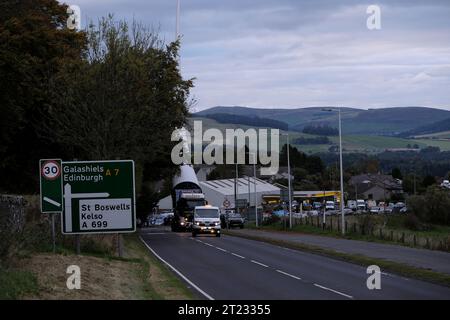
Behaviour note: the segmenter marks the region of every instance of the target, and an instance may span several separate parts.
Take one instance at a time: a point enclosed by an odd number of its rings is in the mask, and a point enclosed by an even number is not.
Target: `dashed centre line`
[[[259,265],[266,268],[269,268],[269,266],[254,260],[251,260],[251,262]]]
[[[330,288],[325,287],[318,284],[314,284],[314,286],[318,287],[325,290],[330,291],[342,296],[346,297],[350,299],[353,299],[353,297],[349,295],[343,293],[332,289]]]
[[[276,272],[280,273],[295,279],[298,280],[302,280],[301,278],[285,272],[280,270],[276,270]]]
[[[202,243],[210,247],[212,247],[218,250],[226,253],[230,253],[232,255],[242,259],[246,259],[245,257],[235,253],[229,251],[219,247],[213,245],[202,241],[197,239],[196,240],[197,242]],[[333,289],[314,283],[313,285],[321,289],[326,290],[345,297],[349,299],[353,299],[353,296],[351,296]],[[302,280],[302,278],[296,276],[288,273],[281,270],[276,269],[275,271],[279,273],[297,280]],[[265,268],[270,268],[269,266],[258,261],[254,260],[249,260],[253,263],[261,266]],[[287,248],[283,248],[291,251],[295,251],[294,250]]]

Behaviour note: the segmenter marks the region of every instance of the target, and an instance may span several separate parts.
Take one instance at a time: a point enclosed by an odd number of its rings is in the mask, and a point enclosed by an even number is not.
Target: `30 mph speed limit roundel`
[[[59,163],[51,160],[48,161],[43,164],[42,169],[41,176],[48,180],[52,180],[56,179],[60,176],[61,172],[61,168]]]

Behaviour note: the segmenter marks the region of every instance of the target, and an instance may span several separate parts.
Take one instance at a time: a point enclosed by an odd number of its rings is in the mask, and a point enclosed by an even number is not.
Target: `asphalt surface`
[[[264,231],[248,229],[239,230],[234,228],[231,232],[240,233],[296,243],[318,246],[324,248],[331,249],[335,251],[353,254],[358,254],[374,258],[378,258],[410,265],[416,267],[422,268],[444,273],[450,274],[450,253],[441,251],[413,248],[397,245],[346,239],[330,238],[330,237],[293,233]]]
[[[273,299],[291,300],[320,299],[346,300],[353,299],[450,299],[450,288],[381,272],[381,290],[368,290],[366,283],[368,276],[364,267],[305,252],[280,247],[262,242],[224,235],[220,239],[213,236],[203,235],[193,239],[189,233],[173,233],[166,229],[141,229],[141,238],[151,251],[166,262],[181,277],[205,299],[254,299],[258,300]]]

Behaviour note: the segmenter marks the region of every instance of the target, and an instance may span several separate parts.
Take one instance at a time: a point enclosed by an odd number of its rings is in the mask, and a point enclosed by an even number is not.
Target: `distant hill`
[[[377,135],[397,136],[403,133],[417,128],[423,126],[431,125],[443,119],[450,118],[450,111],[423,107],[397,107],[365,110],[361,109],[343,107],[341,110],[342,114],[343,130],[344,134]],[[252,117],[257,116],[261,118],[271,119],[287,123],[290,130],[297,131],[302,131],[305,126],[310,125],[328,125],[336,128],[338,124],[338,117],[337,112],[324,111],[327,107],[312,107],[293,109],[267,109],[243,107],[227,107],[219,106],[196,113],[195,116],[209,116],[215,114],[228,114],[240,116]]]
[[[288,130],[288,124],[284,122],[276,120],[264,118],[261,118],[255,115],[251,116],[247,116],[225,113],[215,113],[203,115],[203,117],[215,120],[220,123],[227,123],[245,125],[257,127],[273,128],[283,130]],[[194,117],[200,116],[199,114],[195,114]]]
[[[450,131],[450,118],[449,118],[429,124],[428,125],[420,126],[414,129],[399,134],[400,137],[411,137],[425,135],[442,132]]]

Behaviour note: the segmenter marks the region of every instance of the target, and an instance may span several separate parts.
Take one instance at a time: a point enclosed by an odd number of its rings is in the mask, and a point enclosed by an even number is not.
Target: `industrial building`
[[[223,209],[235,207],[235,201],[234,197],[235,193],[235,179],[223,179],[219,180],[200,181],[199,184],[209,204]],[[255,206],[255,186],[256,188],[256,201],[258,207],[264,202],[264,196],[269,195],[280,195],[280,188],[260,179],[251,177],[237,178],[237,199],[245,199],[251,208]],[[170,195],[160,200],[158,206],[160,210],[172,210],[172,200]]]

